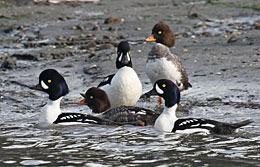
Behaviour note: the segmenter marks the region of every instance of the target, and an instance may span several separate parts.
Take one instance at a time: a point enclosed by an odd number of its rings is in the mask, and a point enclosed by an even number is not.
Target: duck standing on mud
[[[132,67],[132,61],[130,55],[130,46],[128,42],[124,41],[119,43],[117,53],[116,66],[118,70],[116,73],[108,76],[98,85],[98,88],[103,89],[106,93],[108,97],[111,104],[111,108],[124,105],[128,106],[132,106],[136,104],[142,94],[142,85],[140,80],[134,69]]]
[[[173,47],[175,43],[175,37],[173,32],[167,24],[160,22],[155,25],[152,30],[152,35],[145,40],[148,42],[156,42],[156,43],[151,50],[148,55],[148,57],[146,65],[146,73],[151,82],[154,84],[157,80],[162,79],[168,79],[174,82],[178,87],[180,91],[186,90],[190,87],[192,87],[192,86],[189,82],[188,76],[179,58],[175,55],[170,52],[169,48]],[[154,91],[149,91],[149,92],[144,95],[144,96],[149,97],[150,95],[154,95]]]

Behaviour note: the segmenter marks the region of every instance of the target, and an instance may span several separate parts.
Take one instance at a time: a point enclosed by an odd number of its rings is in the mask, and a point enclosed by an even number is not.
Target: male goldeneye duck
[[[41,90],[45,92],[49,95],[49,98],[47,104],[42,108],[39,120],[39,125],[43,127],[53,124],[74,124],[83,123],[106,124],[110,124],[110,122],[90,115],[86,115],[78,113],[62,113],[60,109],[60,104],[61,100],[69,91],[67,84],[65,80],[56,70],[52,69],[47,69],[43,71],[42,71],[39,77],[39,82],[37,86],[36,86],[38,90]]]
[[[155,90],[157,94],[163,98],[164,98],[165,102],[165,106],[163,111],[160,116],[156,119],[155,123],[154,128],[159,131],[169,132],[184,133],[204,132],[207,133],[226,134],[230,134],[238,131],[236,130],[242,126],[246,126],[252,122],[251,120],[246,120],[241,122],[235,123],[224,123],[212,120],[197,118],[185,118],[181,119],[177,118],[175,113],[176,111],[177,105],[180,101],[180,93],[178,88],[172,81],[164,79],[155,82],[153,89]]]
[[[138,77],[138,76],[132,67],[132,63],[130,55],[130,47],[128,42],[124,41],[119,43],[117,53],[116,66],[118,70],[116,74],[109,75],[107,78],[98,85],[99,88],[104,90],[108,96],[111,104],[111,108],[124,105],[131,106],[135,105],[142,93],[142,86],[141,82]]]
[[[95,87],[91,87],[93,88],[88,89],[85,94],[80,94],[85,98],[77,103],[79,104],[88,105],[92,110],[93,113],[100,113],[99,117],[103,119],[112,121],[122,125],[126,124],[143,126],[150,125],[154,125],[154,123],[159,114],[151,110],[139,107],[129,106],[122,106],[114,108],[108,110],[110,107],[110,103],[107,95],[106,92],[101,89]]]
[[[189,82],[187,73],[178,57],[170,52],[169,48],[174,46],[175,42],[175,37],[173,32],[167,24],[160,22],[155,25],[152,30],[152,35],[145,40],[148,42],[152,42],[152,41],[156,42],[156,46],[155,44],[149,53],[146,65],[146,74],[153,84],[158,80],[161,79],[168,79],[173,81],[179,87],[180,91],[185,90],[192,86]],[[149,96],[149,92],[147,95]]]

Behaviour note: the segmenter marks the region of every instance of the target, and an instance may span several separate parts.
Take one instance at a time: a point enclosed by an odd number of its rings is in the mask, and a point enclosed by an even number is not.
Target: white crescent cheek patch
[[[49,87],[42,81],[41,80],[41,85],[43,89],[49,89]]]
[[[130,57],[128,53],[127,54],[127,60],[130,61]]]
[[[156,83],[155,88],[157,93],[160,94],[164,94],[164,91],[162,89],[161,90],[157,84]]]
[[[123,54],[124,53],[121,53],[118,60],[120,61],[118,62],[121,62]]]

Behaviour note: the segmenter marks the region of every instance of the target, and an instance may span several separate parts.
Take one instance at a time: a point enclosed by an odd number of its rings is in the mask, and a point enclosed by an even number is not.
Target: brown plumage
[[[92,109],[92,112],[97,113],[102,113],[99,118],[106,120],[108,120],[114,122],[119,125],[129,124],[131,125],[142,126],[153,125],[159,114],[149,109],[139,107],[129,106],[123,106],[117,107],[110,109],[110,104],[109,99],[106,93],[106,92],[101,89],[93,87],[92,87],[83,95],[84,99],[77,103],[87,105]]]

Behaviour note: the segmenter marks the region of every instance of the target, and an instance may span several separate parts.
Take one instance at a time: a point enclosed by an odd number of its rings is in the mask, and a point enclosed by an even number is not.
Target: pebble
[[[232,43],[238,41],[239,38],[237,38],[233,36],[232,36],[228,39],[227,43]]]
[[[5,59],[1,65],[2,68],[11,69],[15,69],[17,66],[17,59],[15,58],[11,58],[9,57]]]
[[[113,17],[110,17],[106,19],[105,19],[104,23],[107,24],[111,24],[121,22],[121,18],[112,16]]]

